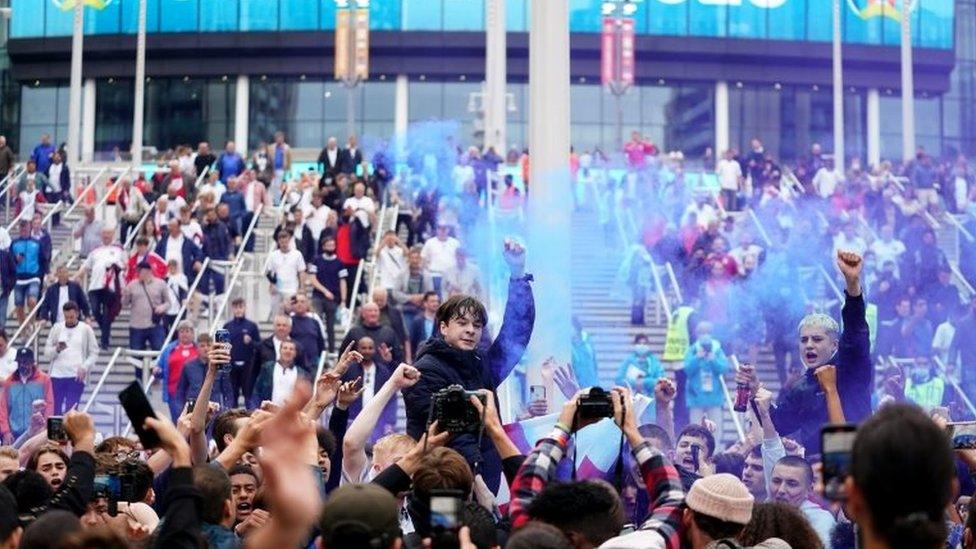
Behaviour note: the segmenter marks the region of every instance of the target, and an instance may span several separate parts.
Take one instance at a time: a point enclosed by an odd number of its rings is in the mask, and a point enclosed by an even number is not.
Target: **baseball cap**
[[[697,481],[693,484],[686,497],[686,503],[689,508],[698,513],[724,521],[746,525],[751,519],[754,498],[743,483],[736,477],[726,472],[705,477]]]
[[[373,484],[354,484],[341,486],[331,494],[325,505],[320,522],[321,536],[328,547],[348,547],[387,546],[400,535],[398,507],[396,500],[388,491]]]
[[[25,347],[17,350],[16,357],[16,361],[18,365],[25,364],[33,364],[35,361],[34,352],[30,349]]]

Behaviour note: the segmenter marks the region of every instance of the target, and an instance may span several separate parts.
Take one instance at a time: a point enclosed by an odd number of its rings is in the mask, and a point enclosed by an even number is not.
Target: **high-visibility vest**
[[[869,337],[870,345],[869,349],[873,352],[874,351],[878,325],[878,310],[877,305],[870,303],[866,304],[865,316],[866,322],[869,328]]]
[[[672,317],[669,319],[664,352],[662,356],[662,361],[683,361],[688,348],[690,344],[690,338],[688,326],[688,319],[694,311],[693,307],[682,306],[672,313]]]

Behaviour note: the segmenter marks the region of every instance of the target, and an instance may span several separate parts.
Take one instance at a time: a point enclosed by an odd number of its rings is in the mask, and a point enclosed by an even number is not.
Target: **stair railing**
[[[723,393],[725,402],[736,429],[740,442],[745,441],[745,433],[741,421],[739,417],[739,413],[734,410],[734,402],[725,379],[724,375],[718,376]],[[736,372],[740,369],[740,364],[735,354],[729,354],[727,357]]]
[[[195,277],[188,291],[185,299],[178,311],[174,322],[158,352],[165,348],[172,340],[177,331],[180,322],[197,289],[200,282],[210,265],[211,258],[207,257],[203,262],[200,270]]]
[[[671,262],[666,262],[665,267],[669,280],[675,294],[676,300],[676,304],[680,305],[684,303],[682,291],[677,279],[676,275]]]
[[[668,300],[662,284],[662,279],[653,258],[649,257],[647,259],[650,266],[651,273],[655,286],[656,292],[658,295],[658,300],[659,306],[656,310],[657,315],[656,323],[661,324],[660,313],[662,307],[668,321],[672,318],[671,306]],[[635,253],[647,254],[643,249]]]
[[[375,287],[379,272],[378,265],[378,260],[381,249],[381,239],[384,232],[390,229],[387,225],[391,217],[394,227],[399,213],[399,205],[385,206],[381,211],[381,215],[385,214],[388,209],[392,212],[385,216],[387,221],[386,226],[381,219],[377,226],[375,250],[374,248],[373,259],[369,282],[367,288],[368,295],[372,296],[372,293]]]
[[[155,201],[149,204],[147,210],[138,221],[135,226],[130,229],[125,241],[123,244],[123,248],[127,251],[131,249],[131,245],[136,239],[139,232],[149,216],[153,214],[155,210]]]
[[[835,297],[840,303],[844,303],[844,295],[834,280],[822,265],[818,266],[820,275],[823,277],[827,285],[831,290]]]
[[[967,395],[956,381],[947,375],[947,368],[945,364],[938,355],[933,355],[933,359],[945,381],[949,383],[961,398],[973,417],[976,417],[976,407],[968,395]]]
[[[351,289],[349,313],[345,319],[343,326],[344,331],[348,331],[352,324],[355,308],[359,293],[359,288],[362,282],[364,274],[364,269],[368,263],[366,258],[361,259],[357,268],[353,285]],[[383,205],[378,220],[377,227],[381,227],[385,219],[387,212],[387,206]],[[378,229],[371,244],[371,249],[378,248],[381,235]],[[370,267],[375,271],[375,263]],[[366,299],[371,301],[371,295]]]
[[[12,205],[11,201],[13,193],[9,192],[12,188],[16,188],[17,181],[19,178],[26,170],[26,166],[15,166],[11,171],[0,183],[1,190],[0,191],[0,201],[6,197],[4,223],[9,222],[10,218],[11,205]]]
[[[961,234],[971,243],[976,242],[976,237],[967,229],[963,226],[955,216],[947,212],[946,212],[944,216],[949,222],[949,224],[953,225],[957,230]]]
[[[78,205],[83,203],[85,196],[92,190],[104,173],[108,170],[108,166],[103,166],[97,173],[94,178],[90,178],[89,182],[75,198],[74,202],[63,215],[66,217],[70,216],[74,212]]]
[[[123,349],[122,347],[117,347],[114,352],[102,373],[96,385],[85,404],[81,410],[83,413],[87,413],[95,401],[103,386],[108,376],[115,365]]]
[[[772,247],[772,242],[766,230],[753,209],[751,208],[747,208],[748,215],[755,225],[760,235],[768,247]]]
[[[967,295],[966,297],[970,297],[976,294],[976,289],[962,274],[957,265],[949,264],[949,266],[957,282],[963,289]]]

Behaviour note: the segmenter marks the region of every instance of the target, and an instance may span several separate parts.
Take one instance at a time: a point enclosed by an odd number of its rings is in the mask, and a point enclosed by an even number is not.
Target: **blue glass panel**
[[[648,6],[648,32],[653,35],[685,36],[688,32],[688,8],[689,2],[683,2],[678,4],[666,3],[658,1],[653,1]]]
[[[335,29],[336,13],[336,4],[332,1],[322,1],[320,4],[320,15],[321,19],[320,24],[320,29],[325,30],[331,30]]]
[[[895,12],[888,11],[885,16],[878,15],[877,17],[882,20],[882,32],[883,44],[888,45],[900,45],[901,41],[901,18],[902,0],[895,0],[896,10]]]
[[[235,31],[239,29],[238,18],[238,8],[240,4],[247,3],[251,0],[241,0],[241,2],[225,1],[209,1],[205,0],[200,3],[199,14],[200,12],[199,30],[202,32],[217,31]]]
[[[728,8],[728,34],[730,37],[745,38],[765,38],[767,33],[766,30],[766,20],[768,9],[757,6],[751,2],[747,1],[743,1],[739,6],[733,5]]]
[[[46,0],[11,0],[11,6],[14,14],[11,19],[10,24],[10,32],[12,38],[38,37],[44,35],[44,10],[50,3]],[[26,17],[20,14],[28,14]]]
[[[767,35],[769,39],[788,40],[803,40],[805,32],[805,18],[806,0],[789,0],[778,7],[768,9],[768,28]]]
[[[528,9],[526,0],[506,0],[506,27],[509,32],[522,32],[527,30],[527,11]]]
[[[832,37],[832,2],[824,0],[807,0],[807,18],[806,39],[812,41],[830,41]]]
[[[127,34],[136,34],[138,31],[138,20],[139,0],[121,0],[121,32]],[[159,4],[160,0],[147,0],[147,10],[146,27],[147,33],[159,32]]]
[[[630,17],[634,18],[635,32],[637,34],[647,34],[649,29],[648,22],[650,9],[649,8],[649,4],[647,1],[636,4],[637,9]]]
[[[570,0],[569,5],[569,16],[570,28],[572,32],[600,32],[602,28],[601,0]]]
[[[278,30],[279,20],[279,0],[240,0],[239,27],[241,31],[269,31]]]
[[[198,4],[199,0],[160,0],[160,23],[159,27],[161,32],[192,32],[198,30]]]
[[[687,2],[689,5],[689,35],[695,36],[718,37],[722,37],[727,35],[727,26],[728,6],[724,5],[707,5],[695,0],[694,2]]]
[[[115,0],[101,9],[89,8],[85,9],[84,26],[84,30],[85,34],[118,34],[120,31],[120,4],[119,0]]]
[[[320,18],[319,8],[325,3],[321,0],[280,0],[280,30],[314,30],[318,29]]]
[[[926,47],[949,49],[953,47],[954,6],[952,0],[921,0],[919,7],[921,21],[915,31],[921,36],[921,46]]]
[[[443,26],[444,31],[483,31],[485,28],[485,9],[484,0],[451,0],[444,3]]]
[[[45,3],[44,36],[68,36],[72,34],[73,24],[73,10],[70,9],[66,11],[60,9],[49,1]]]
[[[402,20],[402,30],[441,30],[443,23],[443,8],[441,0],[403,0],[401,16]]]
[[[866,16],[871,14],[855,10],[856,4],[853,5],[846,1],[842,3],[843,21],[843,30],[845,43],[859,43],[877,45],[882,44],[882,18],[877,16]]]
[[[401,4],[399,0],[389,0],[387,1],[374,1],[370,3],[370,28],[376,30],[399,30],[401,27]]]

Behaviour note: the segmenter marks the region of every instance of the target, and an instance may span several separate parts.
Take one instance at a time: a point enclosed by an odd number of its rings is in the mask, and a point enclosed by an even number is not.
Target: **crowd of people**
[[[486,278],[470,257],[498,154],[470,149],[416,155],[400,170],[384,150],[368,161],[353,136],[342,149],[330,138],[313,171],[295,171],[284,133],[245,159],[230,142],[218,156],[204,143],[165,154],[155,175],[119,181],[111,201],[116,221],[102,220],[90,206],[71,233],[80,243],[83,267],[73,277],[66,264],[54,265],[41,211],[34,212],[0,254],[19,320],[45,295],[37,322],[50,323],[43,359],[0,334],[0,436],[0,545],[14,547],[512,547],[617,547],[976,548],[975,452],[952,448],[945,424],[961,417],[948,386],[936,397],[930,381],[973,383],[964,324],[973,320],[960,301],[927,308],[926,297],[946,289],[937,246],[919,223],[945,203],[912,180],[932,162],[921,158],[906,182],[887,174],[862,186],[827,166],[781,174],[753,144],[764,169],[740,165],[734,190],[729,182],[737,156],[732,150],[717,167],[720,192],[702,192],[679,166],[636,133],[625,148],[622,180],[613,181],[602,156],[584,152],[569,159],[579,208],[595,207],[609,239],[630,250],[625,278],[634,291],[633,323],[642,325],[651,264],[673,264],[685,301],[669,320],[667,348],[658,357],[641,333],[613,382],[599,377],[591,343],[577,320],[570,365],[549,365],[562,399],[537,396],[516,414],[553,427],[538,440],[523,440],[502,419],[498,390],[521,361],[535,327],[535,300],[522,246],[513,239],[494,252],[506,263],[507,297],[498,331],[490,330]],[[151,373],[137,368],[134,379],[159,383],[168,410],[136,426],[141,437],[103,436],[77,407],[97,355],[111,344],[111,327],[122,309],[128,312],[129,349],[160,352]],[[227,292],[222,271],[206,260],[231,260],[258,247],[247,231],[258,215],[280,215],[263,268],[274,328],[263,334],[247,300],[231,298],[226,342],[196,327],[205,314],[186,291],[196,279],[202,296]],[[605,473],[578,463],[577,433],[614,425],[617,464]],[[730,444],[722,429],[725,375],[748,402],[744,436]],[[822,426],[859,424],[840,477],[826,462]],[[840,283],[838,304],[811,303],[801,267],[821,268]],[[755,356],[767,344],[783,360],[778,391],[759,382]],[[505,178],[497,200],[518,210],[530,187]],[[885,290],[908,298],[907,313],[890,329]],[[945,324],[961,337],[944,334],[947,373],[937,365],[934,327]],[[877,357],[912,359],[908,377],[896,361],[876,376]],[[912,192],[927,204],[909,217],[899,208]],[[843,497],[826,498],[822,486],[827,481],[844,485]],[[354,283],[365,261],[373,264],[372,284]],[[336,327],[350,313],[358,318],[339,342]],[[398,219],[379,221],[383,206],[398,206]],[[881,214],[865,205],[876,191]],[[750,357],[735,369],[730,354]],[[917,376],[927,358],[930,378]],[[396,422],[401,402],[407,424]],[[756,219],[736,215],[750,207]]]

